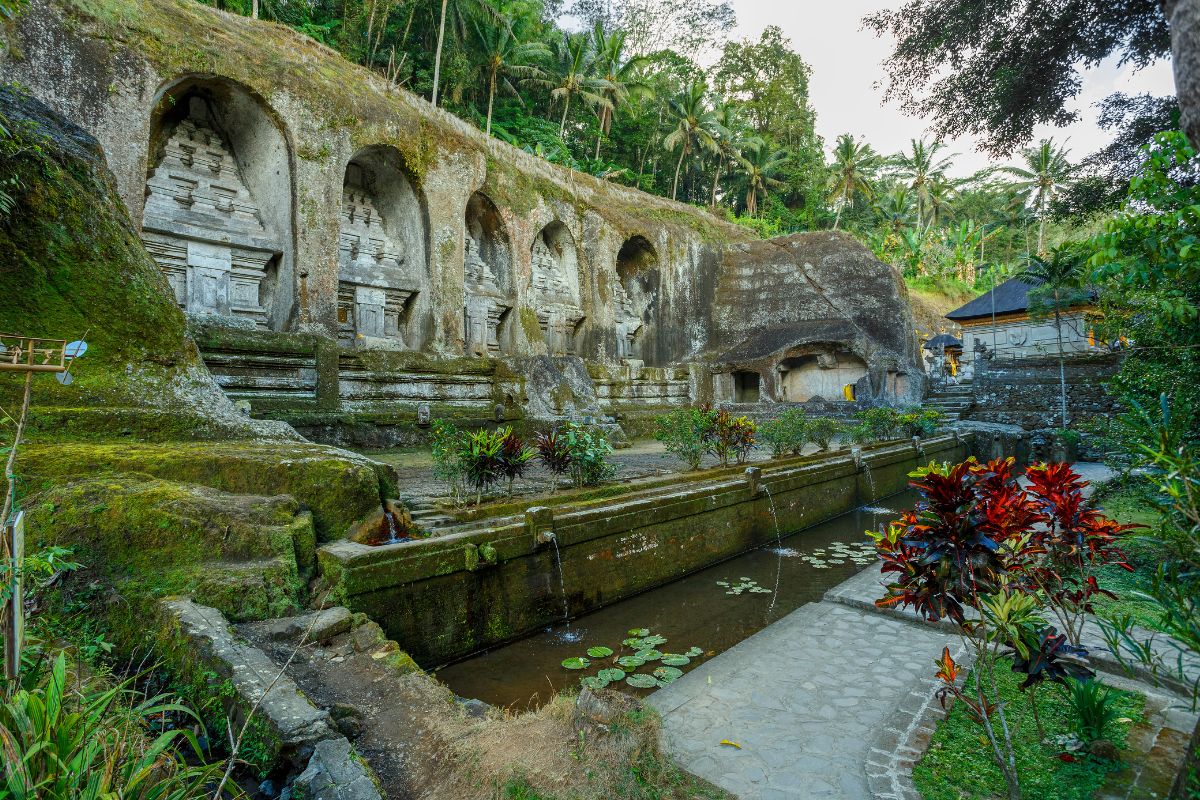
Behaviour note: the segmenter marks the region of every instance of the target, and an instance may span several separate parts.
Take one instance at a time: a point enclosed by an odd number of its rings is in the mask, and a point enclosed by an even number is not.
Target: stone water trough
[[[932,461],[960,461],[969,454],[969,439],[944,435],[920,442],[897,442],[814,460],[765,464],[688,483],[685,477],[670,485],[634,491],[598,504],[530,508],[520,515],[472,522],[466,529],[434,538],[374,547],[348,540],[326,544],[318,553],[320,569],[335,601],[368,614],[420,664],[429,669],[514,639],[569,616],[580,615],[668,582],[771,541],[779,533],[794,533],[906,488],[910,470]]]

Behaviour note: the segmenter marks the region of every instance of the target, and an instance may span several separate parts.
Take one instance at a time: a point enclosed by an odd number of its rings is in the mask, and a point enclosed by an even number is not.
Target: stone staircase
[[[948,421],[952,422],[963,419],[974,403],[972,386],[970,382],[962,382],[957,384],[947,384],[940,386],[932,387],[929,394],[924,403],[926,407],[937,409],[946,415]]]
[[[432,531],[453,525],[455,520],[441,511],[428,497],[412,495],[402,495],[399,499],[409,511],[413,523],[421,528]]]

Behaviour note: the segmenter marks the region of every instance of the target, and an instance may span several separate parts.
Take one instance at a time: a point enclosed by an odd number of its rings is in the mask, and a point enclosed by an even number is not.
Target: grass
[[[1133,572],[1111,565],[1101,567],[1096,575],[1101,587],[1117,594],[1116,600],[1101,596],[1095,602],[1097,616],[1108,618],[1128,614],[1137,625],[1153,630],[1161,630],[1160,614],[1153,603],[1133,597],[1135,592],[1145,592],[1150,589],[1152,577],[1166,550],[1163,544],[1154,539],[1159,523],[1159,513],[1143,493],[1136,488],[1117,490],[1103,497],[1097,504],[1109,515],[1123,523],[1145,525],[1146,529],[1130,532],[1123,547]]]
[[[1023,676],[1010,672],[1008,661],[1001,661],[997,675],[1001,696],[1007,701],[1006,716],[1013,731],[1017,768],[1024,800],[1090,800],[1103,784],[1108,773],[1123,769],[1123,763],[1106,761],[1080,752],[1072,764],[1058,758],[1062,750],[1054,744],[1043,744],[1039,739],[1027,692],[1021,692],[1018,687]],[[956,704],[935,732],[928,750],[913,770],[914,784],[925,800],[982,800],[1006,796],[1004,780],[994,761],[982,727],[970,720],[961,704]],[[1064,686],[1045,685],[1037,690],[1038,709],[1047,737],[1075,732],[1075,715]],[[1119,748],[1124,747],[1128,727],[1140,718],[1145,698],[1134,693],[1116,692],[1121,721],[1109,725],[1104,735]],[[973,673],[966,678],[969,686],[973,680]]]

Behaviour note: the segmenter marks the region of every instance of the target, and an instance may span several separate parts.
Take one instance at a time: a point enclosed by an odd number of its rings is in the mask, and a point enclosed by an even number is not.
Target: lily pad
[[[636,637],[644,637],[650,634],[650,630],[646,628],[635,628],[631,629],[627,632],[629,636]]]
[[[642,659],[644,661],[654,661],[658,660],[662,657],[662,653],[656,649],[649,648],[638,651],[634,654],[636,658]]]
[[[677,667],[684,666],[690,663],[690,658],[687,656],[679,654],[664,654],[661,659],[662,664],[672,667]]]
[[[671,683],[683,675],[683,671],[671,666],[663,666],[655,669],[653,672],[654,677],[658,679],[663,685]]]
[[[590,664],[589,659],[580,657],[571,657],[562,661],[561,664],[565,669],[578,670],[587,668]]]
[[[598,646],[587,649],[587,655],[593,658],[605,658],[610,656],[614,653],[612,649],[604,646]]]
[[[642,641],[644,647],[656,647],[667,642],[667,638],[657,634],[655,634],[643,638]]]
[[[607,668],[599,671],[597,677],[607,683],[615,682],[623,680],[627,674],[624,670],[616,668]]]
[[[632,687],[645,689],[650,688],[654,688],[660,685],[659,680],[653,676],[648,674],[640,673],[630,675],[625,678],[625,682]]]
[[[636,650],[641,649],[645,646],[642,639],[637,637],[631,637],[623,640],[622,644]]]
[[[598,676],[585,676],[580,679],[580,683],[583,687],[595,690],[596,689],[602,689],[609,685],[610,681]]]
[[[703,654],[702,648],[696,647],[691,647],[683,654],[690,658],[694,658],[699,656]]]
[[[618,664],[627,669],[635,669],[646,664],[645,660],[636,656],[623,656],[618,659]]]

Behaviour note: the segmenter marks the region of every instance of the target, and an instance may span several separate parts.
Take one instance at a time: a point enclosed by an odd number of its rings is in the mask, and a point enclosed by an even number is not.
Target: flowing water
[[[560,587],[560,594],[563,606],[563,627],[555,632],[559,641],[570,643],[578,642],[582,636],[582,632],[577,630],[573,631],[571,625],[568,600],[565,588],[565,581],[560,550],[556,538],[551,538],[551,543],[554,549],[556,566]]]
[[[876,488],[874,483],[870,465],[864,461],[861,468],[867,481],[869,489],[869,496],[867,500],[868,504],[874,503],[876,500]]]
[[[727,649],[804,604],[821,600],[823,593],[874,561],[863,533],[897,516],[896,510],[911,506],[915,494],[908,491],[797,533],[779,536],[767,545],[576,619],[573,626],[561,623],[526,638],[443,668],[436,674],[455,694],[500,706],[520,709],[537,707],[563,689],[577,685],[580,676],[591,673],[565,670],[560,664],[566,658],[583,656],[589,647],[607,646],[622,654],[621,643],[633,628],[647,628],[669,640],[657,648],[666,653],[681,653],[694,646],[704,649],[705,656],[692,660],[694,665]],[[749,583],[763,590],[729,594],[733,586]],[[562,635],[569,630],[578,641],[566,641]],[[769,588],[776,579],[779,585],[773,593]],[[635,691],[621,683],[612,687]]]

